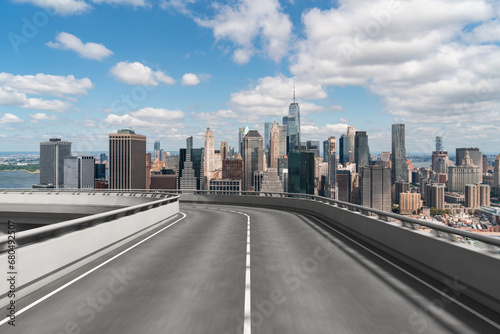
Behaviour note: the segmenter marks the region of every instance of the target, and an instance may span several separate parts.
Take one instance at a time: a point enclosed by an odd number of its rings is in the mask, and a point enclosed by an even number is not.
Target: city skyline
[[[197,148],[208,126],[231,146],[238,147],[237,128],[247,126],[264,134],[264,122],[280,121],[288,112],[294,85],[297,101],[301,107],[301,141],[319,140],[344,134],[348,125],[369,135],[371,152],[389,151],[391,143],[391,123],[405,123],[407,133],[406,149],[408,153],[431,153],[436,135],[444,138],[445,150],[452,151],[454,147],[479,147],[486,154],[497,154],[499,123],[498,110],[500,73],[493,70],[500,51],[495,30],[498,25],[499,4],[485,1],[444,2],[440,8],[418,1],[385,2],[373,1],[344,2],[317,1],[310,3],[243,1],[218,6],[180,1],[113,1],[113,6],[106,2],[70,1],[64,6],[49,8],[39,7],[35,1],[27,0],[22,3],[10,1],[0,4],[5,36],[0,45],[5,52],[0,56],[5,65],[0,74],[0,151],[36,151],[38,143],[56,137],[75,142],[74,152],[105,150],[107,134],[119,128],[131,127],[148,138],[148,150],[158,139],[166,151],[177,151],[191,135]],[[235,22],[241,23],[241,30],[227,28]],[[407,49],[395,56],[394,49]],[[255,14],[252,9],[263,8]],[[401,29],[411,25],[413,30]]]

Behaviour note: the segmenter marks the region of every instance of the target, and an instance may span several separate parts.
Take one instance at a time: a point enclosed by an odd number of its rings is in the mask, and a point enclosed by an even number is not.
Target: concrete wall
[[[108,222],[57,237],[18,248],[16,252],[17,261],[16,265],[18,293],[16,295],[17,300],[96,259],[155,228],[158,224],[176,216],[179,211],[179,201],[171,203]],[[0,284],[0,305],[2,309],[8,302],[6,293],[9,289],[6,279],[1,279]],[[0,254],[0,263],[7,265],[7,253]]]
[[[180,202],[187,202],[253,206],[273,208],[289,211],[293,210],[309,214],[319,218],[333,227],[341,229],[442,282],[457,280],[468,287],[460,292],[495,310],[500,313],[500,290],[498,286],[498,279],[500,275],[500,256],[489,252],[437,237],[431,234],[406,228],[355,212],[316,201],[289,198],[248,196],[199,195],[183,194]]]

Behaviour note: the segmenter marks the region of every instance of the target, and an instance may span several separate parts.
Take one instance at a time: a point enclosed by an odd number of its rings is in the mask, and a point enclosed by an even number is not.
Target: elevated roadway
[[[467,298],[463,293],[463,286],[451,279],[448,286],[436,281],[345,233],[331,228],[316,218],[303,214],[268,209],[183,203],[178,217],[133,241],[18,301],[19,312],[15,328],[3,322],[0,333],[37,333],[41,334],[78,333],[215,333],[219,334],[282,333],[290,334],[317,333],[393,333],[397,334],[420,333],[500,333],[499,315]]]

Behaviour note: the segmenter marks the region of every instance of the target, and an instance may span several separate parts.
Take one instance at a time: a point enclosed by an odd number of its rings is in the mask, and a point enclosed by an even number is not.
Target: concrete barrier
[[[90,227],[24,246],[16,249],[17,292],[15,296],[17,300],[29,294],[123,245],[155,228],[162,223],[175,218],[179,212],[179,204],[177,200],[167,204],[151,208]],[[0,280],[0,303],[1,307],[6,306],[9,302],[7,295],[9,288],[4,275],[4,279]],[[0,257],[0,263],[7,269],[8,253],[2,253]]]
[[[304,199],[252,196],[197,195],[191,194],[182,194],[180,202],[264,207],[288,211],[295,211],[315,216],[331,226],[342,230],[354,236],[447,285],[451,282],[456,282],[467,287],[458,292],[470,297],[495,311],[500,312],[500,290],[498,286],[498,279],[500,275],[500,256],[487,251],[435,236],[429,233],[410,229],[353,211],[317,201]]]

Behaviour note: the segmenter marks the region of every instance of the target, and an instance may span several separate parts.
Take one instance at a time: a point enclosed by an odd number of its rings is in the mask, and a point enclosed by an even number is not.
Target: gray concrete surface
[[[0,333],[101,333],[190,333],[240,334],[244,308],[246,235],[246,217],[226,210],[238,210],[251,216],[251,273],[252,333],[333,333],[337,334],[348,333],[495,333],[499,332],[477,317],[450,302],[438,303],[442,296],[370,252],[334,231],[325,228],[313,217],[267,209],[190,204],[181,204],[181,211],[187,214],[186,218],[20,315],[14,328],[5,324],[0,327]],[[20,302],[26,305],[72,278],[71,275]],[[451,289],[437,285],[440,290],[460,299],[460,286]],[[478,310],[492,317],[487,310]]]

